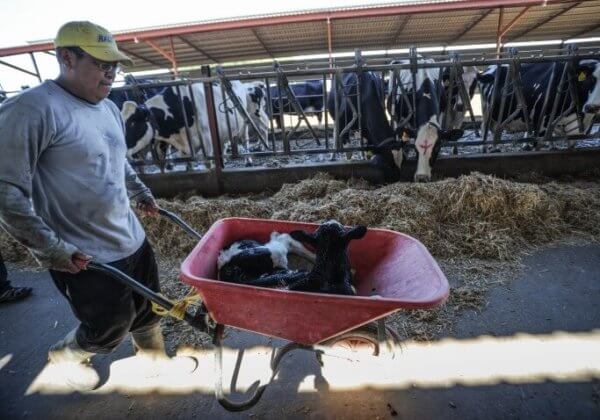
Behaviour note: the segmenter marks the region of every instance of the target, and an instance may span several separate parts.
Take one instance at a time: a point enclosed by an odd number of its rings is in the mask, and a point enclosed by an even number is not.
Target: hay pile
[[[283,219],[312,222],[321,222],[332,217],[345,224],[362,224],[400,231],[415,237],[425,244],[434,256],[442,258],[458,257],[509,260],[517,257],[523,249],[548,242],[570,233],[583,233],[592,238],[600,237],[600,184],[592,182],[566,183],[551,182],[544,184],[518,183],[476,173],[470,175],[426,184],[396,183],[377,188],[359,180],[340,181],[323,174],[297,183],[284,185],[280,191],[271,196],[208,199],[197,197],[169,201],[159,200],[160,205],[178,214],[202,234],[218,219],[231,216]],[[166,257],[181,258],[190,252],[194,241],[167,220],[142,217],[142,222],[159,255]],[[2,233],[0,237],[0,250],[8,261],[30,264],[34,262],[27,252]]]
[[[178,214],[202,234],[218,219],[231,216],[296,220],[317,223],[332,218],[349,225],[358,224],[401,231],[417,238],[441,261],[447,274],[457,267],[463,267],[456,275],[449,304],[439,311],[417,311],[394,321],[412,337],[428,338],[446,329],[453,314],[467,307],[479,307],[489,283],[480,281],[473,283],[471,271],[483,270],[486,279],[495,271],[485,268],[491,263],[510,268],[526,250],[576,233],[593,240],[600,239],[600,184],[596,182],[570,182],[519,183],[476,173],[466,176],[425,184],[399,183],[376,187],[358,180],[340,181],[323,174],[294,184],[285,184],[280,191],[271,196],[207,199],[194,197],[169,201],[159,200],[160,205]],[[192,248],[195,242],[168,221],[142,217],[142,222],[161,262],[161,268],[169,273],[163,284],[166,294],[176,298],[182,296],[185,289],[176,278],[179,264]],[[0,235],[0,250],[8,261],[30,266],[33,261],[27,252],[4,235]],[[471,260],[472,268],[460,265]]]

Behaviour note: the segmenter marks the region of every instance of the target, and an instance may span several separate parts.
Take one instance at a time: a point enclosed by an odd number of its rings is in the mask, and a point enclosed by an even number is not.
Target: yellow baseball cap
[[[132,60],[127,56],[119,51],[111,33],[104,28],[88,21],[73,21],[65,24],[60,28],[54,41],[55,47],[79,47],[96,59],[108,62],[119,62],[129,66],[133,66]]]

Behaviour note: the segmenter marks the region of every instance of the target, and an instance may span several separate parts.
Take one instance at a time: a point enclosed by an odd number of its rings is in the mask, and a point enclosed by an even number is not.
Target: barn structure
[[[263,59],[271,59],[308,54],[332,54],[356,49],[367,50],[386,50],[410,47],[446,46],[495,43],[498,47],[509,42],[522,42],[552,40],[565,41],[578,38],[600,37],[600,0],[574,1],[564,0],[416,0],[387,5],[329,9],[181,24],[143,29],[135,29],[115,32],[115,37],[121,49],[134,59],[134,66],[127,71],[135,71],[171,68],[176,74],[180,67]],[[52,40],[7,48],[0,48],[0,57],[31,53],[35,70],[19,69],[36,75],[34,53],[53,51]],[[0,61],[2,65],[13,66],[4,61]]]

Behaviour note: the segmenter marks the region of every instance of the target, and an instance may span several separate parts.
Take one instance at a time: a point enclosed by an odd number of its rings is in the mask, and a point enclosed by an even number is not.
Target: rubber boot
[[[148,327],[139,329],[131,333],[134,350],[135,354],[139,356],[147,357],[151,359],[163,359],[168,357],[166,354],[163,336],[159,324],[155,324]]]
[[[50,364],[56,367],[56,371],[70,387],[78,391],[89,391],[95,389],[98,385],[100,381],[99,375],[91,365],[90,359],[94,354],[81,348],[76,339],[76,328],[67,334],[64,338],[50,347],[48,354]]]
[[[152,326],[137,330],[131,333],[135,352],[137,357],[143,364],[143,369],[146,377],[173,375],[185,375],[193,372],[197,369],[198,364],[195,358],[188,356],[177,356],[170,359],[167,355],[165,349],[164,341],[161,329],[157,323]]]

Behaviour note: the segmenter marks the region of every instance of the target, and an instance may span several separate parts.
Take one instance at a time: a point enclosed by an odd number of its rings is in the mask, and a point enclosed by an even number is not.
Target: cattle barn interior
[[[435,348],[437,338],[455,335],[453,329],[467,309],[485,331],[469,331],[468,340],[481,333],[489,350],[491,333],[512,331],[496,320],[480,317],[488,307],[489,290],[502,286],[502,314],[508,313],[517,301],[534,309],[513,314],[528,321],[517,324],[515,337],[527,336],[520,325],[537,325],[527,315],[538,309],[528,295],[516,295],[508,284],[522,268],[520,258],[547,245],[580,240],[600,242],[600,120],[597,115],[586,133],[571,136],[577,147],[568,149],[564,138],[535,124],[516,134],[501,133],[485,123],[482,93],[466,99],[473,112],[464,114],[464,138],[445,143],[430,183],[390,182],[371,160],[374,147],[364,144],[359,132],[346,146],[339,140],[346,127],[324,108],[321,121],[310,113],[299,130],[300,116],[279,115],[283,127],[276,127],[271,109],[265,150],[248,152],[241,141],[219,149],[219,113],[225,114],[236,105],[215,98],[242,83],[262,82],[279,90],[289,79],[290,85],[322,80],[324,103],[328,92],[340,92],[332,79],[342,74],[373,73],[394,88],[395,72],[424,70],[429,63],[418,62],[417,54],[436,60],[431,70],[450,69],[450,93],[454,82],[462,83],[454,71],[470,66],[482,73],[489,64],[504,64],[513,70],[532,63],[558,63],[550,78],[573,98],[572,86],[582,76],[573,66],[583,57],[600,58],[600,0],[415,0],[396,4],[328,9],[181,24],[113,32],[120,48],[134,60],[134,66],[126,69],[141,83],[114,87],[113,92],[132,91],[141,104],[139,89],[173,88],[181,112],[184,94],[192,92],[192,85],[206,87],[203,111],[208,115],[214,154],[199,149],[198,156],[170,158],[157,157],[153,148],[152,159],[132,161],[144,182],[151,188],[161,207],[179,215],[203,236],[218,219],[237,217],[316,222],[334,219],[341,223],[394,230],[415,237],[432,253],[453,286],[447,305],[435,311],[404,311],[389,318],[388,323],[405,340],[428,341],[427,348]],[[535,376],[529,384],[520,371],[514,384],[500,375],[498,391],[531,413],[533,395],[553,395],[552,415],[565,413],[583,398],[593,408],[598,382],[589,382],[589,393],[581,392],[586,376],[577,376],[575,391],[562,394],[558,385],[570,385],[563,369],[571,360],[562,359],[555,376]],[[165,221],[140,214],[140,219],[158,257],[162,290],[170,299],[183,299],[189,288],[179,280],[181,262],[199,243]],[[541,321],[544,327],[572,341],[562,322],[573,292],[555,301],[546,301],[544,291],[574,289],[589,266],[579,268],[569,254],[555,254],[565,268],[549,277],[541,275],[559,264],[535,264],[531,270],[539,302],[557,309]],[[46,40],[0,50],[0,64],[40,78],[35,55],[52,54],[53,42]],[[169,352],[192,344],[199,351],[211,345],[209,335],[166,317],[161,320]],[[37,265],[30,253],[0,229],[0,251],[8,262],[29,268]],[[509,109],[521,100],[515,92],[524,85],[507,71],[507,76],[497,77],[496,99]],[[152,387],[151,400],[172,408],[186,388],[178,387],[173,395]],[[478,411],[483,393],[495,384],[472,389],[461,371],[456,388],[475,395]],[[413,154],[403,164],[399,180],[413,181],[418,164]],[[136,415],[141,395],[115,393],[132,415]],[[1,58],[29,53],[33,70],[12,65]],[[295,417],[300,411],[277,393],[274,407]],[[443,410],[456,410],[457,405],[449,399],[448,380],[442,378]],[[388,402],[397,390],[373,387],[369,392],[381,392],[392,416],[397,414]],[[521,145],[544,139],[560,148],[535,146],[526,152]],[[544,105],[553,115],[562,112],[557,99]],[[409,393],[415,399],[421,385],[411,379]],[[594,255],[579,247],[572,252],[593,260]],[[514,43],[551,40],[556,42],[531,46]],[[185,137],[191,151],[192,127],[185,127]],[[414,64],[389,64],[396,58],[404,58]],[[496,403],[502,415],[514,406]],[[392,364],[402,367],[410,350]],[[389,121],[397,114],[384,108],[383,113]],[[200,391],[189,396],[205,404]],[[581,114],[582,103],[573,103],[575,114]],[[578,317],[577,334],[583,321],[597,318]],[[584,396],[568,404],[560,404],[575,395]],[[226,122],[230,137],[236,123]],[[313,128],[322,144],[312,142]],[[569,269],[574,277],[558,278]],[[59,394],[48,400],[60,404]],[[254,158],[249,168],[244,158]],[[301,412],[310,413],[308,402]],[[405,136],[395,132],[396,142]],[[437,365],[426,359],[424,366]]]
[[[516,66],[522,61],[542,60],[566,62],[576,56],[598,58],[600,54],[600,24],[595,17],[600,15],[600,1],[537,0],[416,1],[393,4],[325,9],[188,23],[113,32],[119,47],[134,60],[134,65],[126,69],[130,75],[155,70],[155,75],[143,76],[142,86],[160,88],[177,82],[179,95],[191,92],[191,83],[204,83],[210,80],[224,85],[231,82],[262,82],[281,91],[283,84],[322,79],[323,103],[334,88],[330,78],[338,68],[348,72],[363,64],[366,71],[376,71],[387,86],[392,68],[388,66],[392,59],[425,56],[447,65],[460,56],[461,63],[481,71],[494,62]],[[356,134],[361,128],[350,128],[350,145],[342,144],[339,135],[345,128],[323,108],[317,122],[309,111],[303,119],[296,111],[279,113],[271,109],[268,133],[260,139],[267,150],[256,151],[238,150],[240,140],[231,140],[230,149],[221,151],[209,144],[194,153],[188,127],[185,136],[194,161],[203,152],[206,164],[202,168],[186,166],[185,171],[216,168],[216,182],[188,178],[178,181],[181,189],[200,183],[206,186],[206,193],[224,192],[235,183],[234,192],[244,192],[247,184],[277,189],[278,185],[266,185],[262,175],[254,173],[254,182],[229,182],[227,169],[242,169],[250,159],[288,157],[274,163],[272,169],[291,164],[315,164],[320,168],[327,162],[322,157],[324,152],[346,152],[349,161],[351,153],[360,154],[364,164],[370,146]],[[470,99],[469,119],[466,115],[463,122],[469,142],[446,142],[442,153],[443,157],[459,154],[469,146],[486,153],[481,146],[493,141],[494,146],[529,141],[534,130],[527,126],[529,135],[505,138],[487,131],[491,126],[483,126],[481,97],[477,94]],[[29,54],[35,71],[31,71],[0,60],[0,64],[38,76],[35,54],[44,53],[52,54],[53,46],[51,39],[0,50],[0,57]],[[327,167],[333,175],[351,174],[369,179],[381,179],[368,167],[352,161],[351,168]],[[166,165],[189,163],[190,157],[164,158],[159,165],[162,172]],[[233,104],[213,99],[217,114]],[[138,168],[156,164],[158,158],[134,161]],[[579,140],[598,136],[597,130],[588,130]],[[472,167],[486,171],[490,160]],[[325,139],[317,148],[311,146],[309,140]],[[234,122],[228,121],[229,139],[233,137]],[[415,170],[412,162],[406,161],[407,173]],[[533,45],[518,44],[536,41],[550,41]],[[276,65],[285,77],[279,81]],[[302,156],[321,156],[318,160],[298,157]],[[171,179],[165,189],[177,184]],[[506,98],[511,107],[514,95]],[[496,148],[501,153],[514,149]],[[552,166],[546,162],[539,171]],[[224,89],[220,94],[229,95]]]

